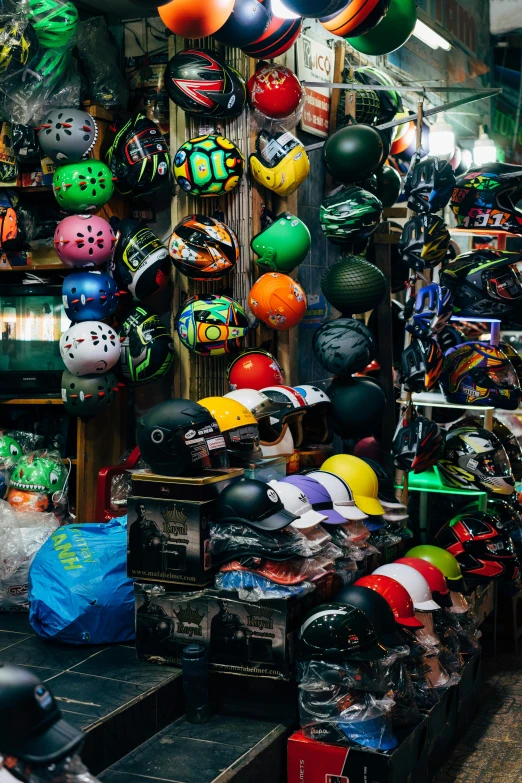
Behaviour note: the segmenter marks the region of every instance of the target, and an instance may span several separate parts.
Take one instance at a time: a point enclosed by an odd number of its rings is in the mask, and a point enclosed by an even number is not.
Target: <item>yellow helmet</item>
[[[199,400],[199,404],[206,408],[217,422],[224,438],[231,465],[260,460],[262,456],[260,445],[259,430],[258,423],[251,411],[239,402],[231,398],[214,396]]]
[[[310,165],[308,157],[303,145],[298,139],[288,132],[280,132],[273,135],[263,130],[257,138],[256,147],[256,152],[250,156],[250,164],[252,175],[258,183],[275,192],[281,197],[285,197],[293,193],[309,175]]]
[[[367,515],[380,515],[384,513],[384,509],[378,499],[378,479],[376,473],[364,460],[351,455],[339,454],[327,459],[322,466],[321,470],[327,471],[340,477],[347,483],[352,491],[357,507]]]

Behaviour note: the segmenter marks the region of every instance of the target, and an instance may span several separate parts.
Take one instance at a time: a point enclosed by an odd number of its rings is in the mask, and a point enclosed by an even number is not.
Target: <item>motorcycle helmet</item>
[[[522,388],[522,357],[517,352],[511,343],[503,341],[500,341],[498,345],[499,349],[505,354],[513,366],[519,380],[519,384]],[[465,342],[465,338],[459,341],[460,342]]]
[[[283,385],[265,387],[261,390],[272,402],[280,406],[278,411],[274,412],[269,421],[265,420],[260,423],[261,440],[268,443],[272,442],[272,438],[267,438],[266,434],[272,429],[279,435],[287,423],[290,427],[295,448],[299,448],[302,444],[303,438],[302,422],[306,412],[306,401],[297,390]]]
[[[285,0],[284,4],[287,9],[303,17],[318,18],[331,14],[339,12],[346,4],[346,0]]]
[[[65,218],[57,225],[54,236],[54,244],[56,253],[63,264],[69,267],[80,268],[100,266],[109,260],[112,255],[116,241],[114,233],[109,223],[102,218],[92,215],[72,215]]]
[[[270,271],[288,274],[294,270],[308,255],[311,245],[311,237],[310,232],[304,222],[289,212],[284,212],[277,216],[258,234],[251,241],[251,247],[255,254],[260,257],[255,262],[261,267],[265,267]]]
[[[521,508],[520,504],[515,498],[514,494],[508,499],[499,496],[493,497],[488,497],[486,511],[497,519],[497,526],[499,530],[508,535],[520,530],[521,526],[521,515],[520,517]],[[473,512],[479,510],[477,503],[468,505],[461,510],[466,512],[471,511]]]
[[[65,369],[61,381],[61,394],[65,410],[68,415],[84,418],[92,417],[106,409],[114,402],[116,394],[119,390],[119,384],[115,374],[110,372],[101,375],[97,374],[77,377]]]
[[[502,525],[494,515],[485,512],[475,511],[468,513],[461,513],[445,525],[435,536],[437,543],[456,557],[464,574],[476,578],[487,581],[501,578],[511,582],[517,580],[520,574],[520,565],[511,538],[502,530]]]
[[[285,131],[280,131],[273,134],[263,130],[259,134],[256,141],[256,150],[249,158],[251,172],[254,179],[261,185],[273,191],[282,198],[289,196],[306,180],[310,171],[310,165],[308,156],[302,143],[293,135]]]
[[[51,158],[58,165],[80,162],[93,148],[98,137],[98,128],[95,118],[86,112],[74,109],[57,109],[48,113],[45,121],[40,125],[38,139],[43,156]]]
[[[383,644],[390,647],[399,647],[405,645],[406,638],[397,626],[393,612],[388,603],[380,594],[370,588],[359,585],[352,585],[342,588],[331,598],[334,602],[360,609],[369,619],[375,631],[378,640]]]
[[[303,621],[299,631],[298,644],[298,660],[319,660],[337,662],[360,660],[361,661],[372,661],[381,659],[389,655],[389,651],[378,639],[370,618],[359,608],[332,601],[318,606],[308,612]]]
[[[244,478],[229,484],[220,494],[216,502],[213,517],[214,523],[237,522],[264,531],[273,531],[282,530],[298,519],[296,515],[286,510],[277,492],[269,485],[257,480]]]
[[[165,73],[165,88],[171,100],[188,114],[211,116],[222,118],[232,118],[241,114],[246,104],[246,89],[244,79],[235,69],[226,64],[220,56],[206,49],[191,48],[181,51],[169,60]]]
[[[0,79],[8,78],[27,67],[30,60],[36,56],[39,48],[39,43],[32,25],[11,19],[4,21],[4,25],[0,30]]]
[[[112,369],[120,359],[120,341],[114,330],[104,323],[97,321],[86,321],[71,325],[62,335],[60,339],[60,353],[65,366],[73,375],[78,376],[93,374],[103,374]]]
[[[386,397],[383,389],[378,382],[365,378],[344,376],[335,379],[326,391],[332,402],[334,427],[336,433],[345,439],[358,439],[372,434],[382,420],[386,403]]]
[[[227,46],[240,48],[247,46],[260,38],[266,31],[270,23],[272,16],[270,3],[264,3],[257,0],[235,0],[233,11],[223,26],[213,34],[213,38],[221,44]]]
[[[391,88],[390,90],[379,91],[380,113],[377,123],[385,123],[394,119],[397,114],[403,110],[403,103],[400,94]],[[365,66],[356,69],[354,73],[355,80],[363,84],[371,85],[388,86],[393,87],[394,81],[387,73],[373,66]],[[386,206],[392,206],[391,204]]]
[[[332,500],[334,510],[340,514],[345,520],[354,521],[367,520],[369,516],[357,507],[351,488],[340,476],[322,469],[310,471],[305,475],[309,478],[312,478],[320,484],[326,489]]]
[[[174,348],[169,328],[165,327],[158,316],[143,306],[135,306],[126,317],[119,331],[121,343],[121,365],[124,378],[132,385],[140,385],[155,380],[166,375],[172,365],[174,357]]]
[[[522,233],[522,213],[518,207],[522,192],[522,169],[518,166],[501,163],[488,163],[481,166],[472,167],[464,176],[457,179],[450,205],[457,222],[457,227],[486,231],[490,230]]]
[[[306,294],[298,282],[287,275],[271,272],[263,275],[255,282],[250,291],[248,301],[250,309],[257,319],[261,321],[271,328],[278,331],[286,331],[298,325],[304,317],[307,306]]]
[[[361,2],[354,2],[351,0],[348,4],[327,16],[320,18],[321,24],[331,33],[343,37],[350,35],[355,36],[363,35],[368,32],[379,23],[386,13],[389,6],[390,0],[373,0],[369,3]]]
[[[389,577],[395,580],[404,586],[410,595],[416,610],[422,612],[430,612],[438,610],[442,607],[434,600],[428,583],[424,577],[416,570],[410,566],[396,563],[392,563],[381,566],[372,573],[375,575],[381,575]]]
[[[399,253],[403,261],[407,262],[410,269],[414,269],[418,271],[437,266],[445,260],[446,255],[450,241],[450,235],[446,225],[440,216],[429,213],[414,216],[405,223],[399,243]]]
[[[176,317],[175,323],[178,335],[184,346],[190,351],[205,356],[216,356],[235,351],[240,349],[249,327],[246,313],[238,302],[226,296],[212,295],[193,296],[185,302]]]
[[[433,599],[443,608],[450,608],[452,605],[450,594],[444,575],[440,569],[424,559],[411,557],[403,557],[396,560],[396,563],[410,566],[420,573],[427,581],[431,591]]]
[[[221,433],[224,437],[229,459],[231,464],[248,463],[261,459],[262,455],[259,443],[259,427],[256,419],[249,409],[236,400],[224,397],[209,397],[199,400],[199,404],[206,408],[217,422]]]
[[[62,297],[64,310],[71,322],[75,323],[85,321],[100,321],[108,318],[116,309],[120,293],[114,280],[107,273],[95,271],[93,272],[82,272],[66,275],[62,285]]]
[[[76,33],[79,19],[77,10],[73,2],[61,2],[61,0],[29,0],[29,7],[27,11],[27,19],[34,29],[40,44],[43,48],[54,49],[65,47]]]
[[[220,220],[203,215],[188,215],[174,229],[169,242],[169,252],[174,265],[180,272],[191,279],[198,280],[218,280],[233,270],[239,258],[239,245],[237,237],[233,230]]]
[[[284,378],[283,371],[273,355],[263,350],[254,348],[242,352],[235,357],[227,368],[227,379],[232,390],[250,388],[259,390],[271,385],[282,385]]]
[[[364,313],[374,309],[381,303],[388,292],[388,288],[385,276],[378,267],[357,256],[346,254],[338,261],[326,269],[321,278],[321,289],[327,301],[344,315],[349,316],[355,314]]]
[[[358,579],[353,586],[367,588],[373,590],[384,598],[392,610],[396,624],[407,629],[417,629],[424,626],[415,616],[415,611],[412,599],[409,593],[403,585],[396,580],[386,576],[373,573],[373,574]]]
[[[357,507],[366,514],[372,516],[381,515],[385,513],[384,509],[378,499],[378,480],[375,471],[363,459],[345,454],[340,454],[329,458],[323,464],[321,471],[326,471],[337,475],[347,483],[351,490]]]
[[[449,161],[441,160],[436,157],[426,157],[414,165],[409,171],[404,184],[404,193],[408,201],[408,208],[417,213],[435,213],[445,208],[449,202],[455,187],[456,180],[454,172]]]
[[[522,390],[519,385],[518,378],[510,362],[500,349],[487,343],[468,342],[449,350],[444,356],[443,369],[439,382],[447,402],[463,405],[491,406],[511,410],[516,410],[522,396]]]
[[[493,431],[500,441],[504,448],[508,457],[515,480],[522,481],[522,447],[516,435],[503,423],[495,417],[493,419]]]
[[[444,549],[439,546],[429,545],[419,545],[407,551],[405,556],[409,558],[419,558],[427,561],[439,569],[445,577],[449,590],[453,592],[462,592],[465,588],[465,586],[460,566],[455,557]]]
[[[449,349],[466,342],[466,335],[452,323],[450,321],[437,336],[437,342],[441,349],[443,354],[447,352]]]
[[[110,268],[111,274],[121,288],[130,292],[134,299],[139,300],[147,299],[166,287],[170,279],[171,267],[168,249],[148,227],[143,221],[133,218],[125,218],[120,220],[113,218],[116,235],[116,245]]]
[[[407,303],[404,310],[404,318],[410,318],[405,328],[415,337],[429,339],[432,335],[440,333],[447,324],[453,313],[453,297],[449,289],[436,283],[431,283],[419,290]]]
[[[286,119],[297,113],[304,100],[305,95],[304,89],[295,74],[287,67],[273,63],[261,62],[248,83],[248,96],[251,107],[269,119],[280,120]]]
[[[400,173],[393,167],[388,165],[384,165],[374,174],[364,180],[360,185],[366,190],[373,193],[381,202],[384,208],[391,207],[398,201],[402,190],[402,182]],[[399,224],[393,224],[394,229]]]
[[[268,417],[281,410],[281,404],[273,401],[262,392],[254,389],[245,388],[241,388],[234,391],[229,392],[223,397],[234,400],[240,403],[250,411],[257,421],[265,417]],[[288,408],[287,403],[283,403],[283,408]]]
[[[328,519],[325,514],[315,511],[302,490],[298,487],[292,484],[286,482],[273,480],[267,483],[277,492],[286,510],[296,515],[297,519],[291,523],[292,528],[300,530],[306,530],[315,527],[320,523]]]
[[[245,159],[239,148],[232,142],[220,135],[210,134],[193,138],[181,145],[174,159],[174,176],[180,188],[194,197],[215,197],[228,194],[238,186],[244,171]]]
[[[398,429],[393,440],[392,447],[395,467],[406,472],[413,470],[415,474],[422,473],[435,465],[439,456],[442,445],[442,434],[436,422],[418,414],[414,414],[409,422]]]
[[[340,128],[328,137],[323,148],[323,160],[328,171],[334,179],[345,184],[349,184],[363,180],[375,172],[381,166],[385,159],[383,141],[378,131],[370,125],[359,123]]]
[[[159,14],[166,27],[180,37],[195,39],[211,36],[221,28],[230,16],[234,8],[234,0],[215,0],[211,3],[203,3],[195,5],[191,0],[176,0],[176,2],[170,2],[165,5],[160,3]]]
[[[519,269],[520,254],[513,252],[486,250],[478,250],[463,254],[447,264],[441,272],[441,283],[449,288],[453,292],[455,313],[462,317],[499,318],[510,318],[517,322],[521,319],[520,313],[522,298],[522,275]]]
[[[438,384],[443,368],[443,354],[439,345],[433,338],[420,340],[414,337],[410,344],[401,354],[400,381],[405,387],[407,391],[419,392],[432,390]]]
[[[167,143],[157,124],[140,112],[129,120],[118,130],[106,155],[106,160],[116,179],[116,187],[121,194],[136,197],[146,196],[156,191],[169,181],[170,163],[170,156]]]
[[[375,357],[376,353],[376,344],[372,333],[362,321],[350,318],[340,318],[333,321],[327,322],[314,332],[312,344],[313,351],[317,359],[326,370],[333,375],[350,375],[366,368]]]
[[[216,422],[207,409],[197,403],[184,399],[170,399],[154,407],[137,422],[137,440],[142,458],[156,474],[170,476],[199,475],[205,469],[228,467],[225,441]]]
[[[303,430],[303,446],[314,446],[318,444],[327,444],[332,442],[334,438],[332,416],[332,407],[331,402],[326,393],[316,386],[306,384],[294,387],[297,392],[304,398],[306,405],[306,411],[302,422]]]
[[[381,202],[372,194],[355,185],[350,187],[342,187],[329,194],[321,204],[319,217],[323,234],[334,243],[341,244],[365,240],[374,232],[381,219],[382,211]]]
[[[282,456],[289,457],[294,455],[295,449],[292,432],[287,422],[280,428],[278,419],[273,416],[268,419],[264,418],[260,423],[259,429],[260,433],[260,445],[263,457],[266,458],[280,457]]]
[[[243,47],[242,51],[248,56],[257,59],[269,60],[280,56],[290,49],[298,38],[302,28],[302,18],[300,17],[293,19],[284,19],[273,15],[270,24],[262,36],[251,44],[247,46]]]
[[[444,483],[457,488],[475,490],[501,495],[511,495],[515,489],[515,482],[505,450],[496,436],[484,429],[461,427],[450,431],[445,435],[441,457],[437,464]]]
[[[92,159],[87,161],[59,166],[53,176],[53,186],[54,194],[59,206],[65,211],[83,214],[96,211],[105,205],[112,197],[114,191],[113,176],[109,168],[103,162]]]

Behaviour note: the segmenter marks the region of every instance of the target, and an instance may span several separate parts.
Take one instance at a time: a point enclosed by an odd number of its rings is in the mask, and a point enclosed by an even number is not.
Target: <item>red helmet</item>
[[[427,581],[431,591],[434,600],[442,607],[452,607],[452,602],[449,590],[444,575],[440,569],[427,561],[420,558],[410,557],[403,557],[395,561],[395,562],[410,566],[420,573]]]
[[[367,587],[377,592],[387,601],[391,608],[395,617],[396,623],[404,627],[413,629],[422,628],[423,624],[415,617],[415,611],[413,602],[408,592],[403,585],[390,577],[376,574],[372,574],[361,578],[355,582],[355,586]]]
[[[274,357],[266,351],[259,349],[251,349],[242,352],[237,355],[228,367],[227,372],[227,377],[232,390],[247,388],[258,391],[266,386],[283,384],[283,371]]]
[[[248,82],[248,96],[251,106],[267,117],[273,119],[286,119],[297,112],[303,100],[304,90],[296,75],[287,67],[270,63],[262,62]]]

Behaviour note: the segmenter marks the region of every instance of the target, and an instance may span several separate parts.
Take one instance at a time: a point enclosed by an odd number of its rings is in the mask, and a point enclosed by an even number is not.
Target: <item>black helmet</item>
[[[332,402],[333,419],[335,432],[344,438],[361,438],[372,434],[381,421],[385,409],[386,397],[382,388],[377,382],[367,378],[349,377],[336,378],[326,391]]]
[[[508,498],[498,496],[488,497],[487,502],[486,512],[495,517],[497,521],[496,526],[499,532],[509,535],[513,532],[521,528],[520,506],[515,493]],[[468,503],[465,507],[460,509],[461,513],[475,512],[480,511],[478,501]]]
[[[244,80],[237,71],[224,62],[220,56],[208,50],[194,48],[181,51],[169,60],[165,73],[165,87],[171,100],[189,114],[193,114],[226,118],[235,117],[243,111],[246,101],[246,89]]]
[[[121,288],[130,292],[135,299],[141,300],[149,298],[166,286],[170,279],[171,265],[168,249],[148,227],[143,221],[132,218],[125,218],[121,220],[112,217],[111,224],[116,235],[116,244],[113,258],[110,264],[110,271],[115,280]]]
[[[506,452],[499,440],[493,433],[481,428],[459,427],[447,433],[444,440],[441,456],[437,464],[445,484],[462,489],[474,489],[500,495],[511,495],[515,489],[515,483]]]
[[[512,344],[508,342],[500,341],[498,346],[503,353],[507,356],[514,368],[516,373],[519,380],[519,385],[522,385],[522,358],[517,352]],[[464,342],[465,340],[461,341]]]
[[[452,323],[448,323],[444,328],[437,336],[437,341],[444,355],[447,350],[465,342],[467,338],[461,330]]]
[[[158,315],[139,304],[127,316],[119,331],[119,335],[122,340],[121,349],[121,362],[123,375],[130,384],[135,385],[144,384],[164,376],[169,370],[172,365],[174,357],[174,348],[171,333],[162,323]]]
[[[330,602],[316,607],[309,612],[304,619],[299,632],[298,658],[302,660],[314,659],[335,662],[358,660],[377,660],[387,656],[390,652],[379,641],[370,619],[361,609],[338,602]]]
[[[370,125],[359,123],[357,124],[350,124],[340,128],[327,138],[323,148],[323,159],[328,171],[336,181],[347,184],[360,181],[374,173],[386,159],[383,140],[378,131]]]
[[[79,377],[66,370],[62,373],[61,392],[65,410],[70,416],[89,417],[94,416],[112,404],[119,389],[119,384],[116,376],[112,371],[102,375],[87,375]]]
[[[419,392],[433,389],[439,381],[443,367],[443,352],[438,344],[433,338],[426,340],[421,340],[417,338],[413,338],[409,346],[402,351],[401,358],[400,378],[407,391]]]
[[[70,754],[80,746],[86,736],[62,719],[62,714],[46,685],[29,669],[5,663],[0,663],[0,711],[4,717],[0,734],[0,755],[13,757],[29,764],[47,765]]]
[[[364,370],[376,356],[376,345],[372,332],[362,321],[351,318],[341,318],[326,323],[315,332],[313,337],[312,346],[315,356],[324,368],[334,375],[338,374],[347,375]]]
[[[158,126],[143,113],[138,113],[119,129],[106,156],[107,162],[117,180],[116,187],[121,194],[136,197],[149,195],[160,188],[169,181],[170,165],[170,158],[167,143]]]
[[[450,163],[435,157],[428,157],[416,163],[409,171],[404,186],[404,192],[408,200],[408,207],[418,213],[438,212],[444,208],[450,201],[456,181],[455,175]]]
[[[453,296],[449,289],[436,283],[430,283],[419,290],[415,296],[410,298],[406,304],[403,313],[405,320],[409,319],[405,329],[415,336],[426,339],[441,332],[453,314]]]
[[[213,38],[220,43],[227,46],[243,48],[259,40],[265,33],[272,19],[272,13],[270,3],[260,2],[260,0],[236,0],[231,14],[225,23],[217,32],[213,33]]]
[[[381,303],[388,292],[388,288],[385,277],[379,268],[360,257],[347,254],[325,271],[321,280],[321,289],[328,302],[344,315],[350,315],[367,312],[376,308]]]
[[[201,473],[203,469],[212,468],[227,467],[226,445],[216,421],[203,406],[186,399],[171,399],[156,406],[138,421],[137,434],[138,445],[143,459],[155,473],[168,476],[180,476]]]
[[[216,503],[213,519],[216,523],[228,522],[242,524],[264,531],[277,531],[283,529],[299,518],[296,515],[286,510],[277,492],[269,485],[261,481],[250,479],[241,479],[228,485],[221,493]]]
[[[380,642],[386,646],[404,646],[406,638],[397,626],[393,612],[387,601],[377,592],[366,587],[352,585],[341,589],[331,598],[334,602],[361,609],[370,621]]]
[[[504,448],[508,456],[512,471],[516,481],[522,480],[522,447],[516,435],[502,422],[494,416],[493,421],[493,431],[500,441]]]
[[[356,186],[338,188],[326,197],[320,207],[320,223],[324,235],[334,243],[340,244],[365,240],[375,231],[381,219],[382,211],[382,204],[373,194]]]
[[[444,261],[450,241],[450,235],[446,225],[440,216],[432,214],[413,215],[404,225],[399,245],[399,252],[403,260],[407,262],[410,268],[421,271],[427,267],[432,267],[436,266]]]
[[[463,254],[447,264],[441,272],[441,283],[449,287],[453,293],[455,313],[461,316],[488,318],[509,318],[517,322],[522,322],[522,276],[519,270],[520,253],[514,252],[487,250],[478,250]]]
[[[378,95],[380,104],[379,123],[385,123],[394,119],[398,112],[403,111],[403,103],[400,94],[394,89],[378,91]],[[355,70],[354,75],[355,79],[362,84],[386,86],[393,87],[393,80],[388,74],[373,66],[365,66]]]
[[[519,234],[522,233],[522,214],[518,206],[522,193],[522,170],[520,166],[501,163],[489,163],[471,169],[464,175],[458,178],[451,202],[451,208],[457,220],[457,227],[482,230],[505,231]]]
[[[437,424],[432,420],[413,412],[410,422],[399,428],[395,435],[392,446],[395,467],[407,472],[413,470],[416,474],[424,472],[437,463],[442,443],[442,434]]]

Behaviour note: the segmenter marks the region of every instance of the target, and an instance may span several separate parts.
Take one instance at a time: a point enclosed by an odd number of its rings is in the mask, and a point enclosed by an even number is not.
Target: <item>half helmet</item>
[[[499,495],[511,495],[515,490],[515,483],[507,455],[501,443],[493,433],[481,428],[460,427],[450,431],[445,435],[441,456],[437,464],[442,478],[445,484],[462,489],[478,490]]]
[[[468,342],[449,350],[444,356],[443,369],[439,382],[447,402],[464,405],[488,405],[515,411],[522,397],[522,391],[515,371],[511,363],[499,348],[486,343]]]
[[[440,216],[428,213],[413,216],[405,223],[399,243],[399,253],[402,259],[408,264],[409,268],[421,271],[428,267],[435,267],[444,261],[450,241],[450,235],[446,225]]]
[[[381,566],[374,571],[373,574],[387,576],[394,579],[405,587],[409,594],[417,611],[426,612],[430,612],[438,610],[442,607],[434,600],[428,583],[422,574],[410,566],[396,563],[392,563]]]
[[[263,275],[255,282],[250,291],[248,300],[250,309],[255,317],[271,328],[280,331],[286,331],[298,325],[305,315],[307,304],[306,293],[297,281],[286,275],[274,271]]]
[[[110,224],[102,218],[94,215],[72,215],[65,218],[57,225],[54,236],[55,251],[62,263],[69,267],[81,268],[98,266],[105,263],[111,258],[116,242],[116,238]]]
[[[343,525],[347,523],[346,515],[341,514],[337,509],[337,505],[325,484],[318,481],[311,475],[305,474],[289,475],[282,479],[282,483],[286,483],[291,484],[299,488],[305,495],[315,511],[323,513],[326,517],[323,524],[328,525]]]
[[[281,410],[281,404],[270,400],[262,391],[246,388],[241,388],[223,395],[224,397],[234,400],[240,403],[250,411],[257,421],[265,417],[270,416]],[[282,408],[287,407],[286,402]]]
[[[304,89],[295,74],[288,68],[279,64],[262,62],[258,66],[255,72],[248,82],[248,96],[251,107],[266,117],[277,120],[286,119],[297,113],[304,100],[305,95]]]
[[[106,155],[106,160],[116,179],[116,187],[121,194],[136,197],[146,196],[156,191],[169,181],[170,159],[167,143],[158,125],[143,114],[139,112],[118,130]]]
[[[213,134],[192,138],[181,145],[174,158],[174,175],[179,187],[186,192],[195,197],[212,197],[225,195],[233,191],[239,184],[244,172],[245,159],[237,145],[223,136]]]
[[[45,48],[54,49],[65,47],[76,33],[79,19],[77,10],[73,2],[60,0],[29,0],[29,7],[27,13],[27,18],[35,31],[41,46]]]
[[[271,438],[267,438],[266,434],[269,428],[273,428],[278,434],[283,430],[284,425],[288,424],[291,430],[295,448],[299,448],[303,440],[303,433],[302,424],[306,411],[306,404],[305,400],[297,390],[291,387],[282,385],[264,387],[261,391],[274,403],[280,406],[279,410],[274,412],[270,418],[270,422],[264,419],[260,426],[261,440],[267,442],[271,442]]]
[[[232,390],[250,388],[260,390],[267,386],[283,384],[284,374],[282,369],[273,355],[264,350],[255,348],[243,351],[234,358],[227,368],[227,379]]]
[[[339,476],[324,470],[313,470],[306,474],[309,478],[313,478],[323,486],[329,494],[332,500],[334,510],[338,512],[344,519],[349,521],[358,520],[367,520],[369,516],[359,509],[356,505],[352,491],[348,484]]]
[[[424,559],[412,557],[401,557],[394,562],[407,565],[413,568],[417,571],[425,578],[429,585],[434,600],[443,608],[450,608],[452,605],[450,594],[444,575],[440,569]]]
[[[406,472],[413,470],[415,474],[424,472],[436,464],[442,445],[442,434],[437,423],[421,415],[415,414],[408,423],[398,429],[395,435],[392,446],[395,467]]]
[[[449,321],[453,313],[453,296],[449,289],[436,283],[432,283],[421,288],[416,295],[409,300],[405,307],[404,316],[411,318],[406,325],[406,330],[416,337],[421,338],[428,338],[435,334],[439,334]]]
[[[60,339],[60,353],[66,367],[73,375],[80,376],[92,374],[103,374],[112,369],[117,363],[120,357],[120,341],[115,331],[106,324],[99,321],[85,321],[70,326],[62,335]]]
[[[264,130],[259,133],[256,142],[256,150],[249,158],[252,175],[259,184],[275,192],[282,198],[289,196],[306,180],[310,171],[310,163],[303,144],[294,136],[286,131],[282,131],[272,134]]]
[[[390,653],[379,641],[369,617],[359,608],[332,601],[314,608],[305,616],[299,632],[298,655],[299,660],[310,660],[315,659],[334,662],[339,662],[356,660],[369,661],[382,659]]]
[[[261,459],[260,439],[257,419],[249,409],[234,399],[223,397],[209,397],[199,400],[199,404],[206,408],[217,422],[225,441],[229,458],[231,464],[248,463]]]
[[[53,186],[54,194],[59,206],[66,212],[85,213],[97,211],[111,199],[114,191],[113,176],[109,168],[102,162],[92,159],[87,161],[59,166],[53,176]]]
[[[169,329],[165,327],[158,316],[142,305],[133,308],[126,317],[119,331],[121,343],[121,365],[124,378],[132,385],[144,384],[164,376],[171,368],[174,357],[174,348],[171,334]]]
[[[307,446],[320,444],[331,443],[334,437],[332,417],[332,405],[328,395],[316,386],[307,384],[294,387],[301,395],[305,399],[306,405],[306,412],[302,422],[303,430],[303,445]]]
[[[453,169],[448,161],[442,160],[436,157],[427,157],[416,163],[409,171],[404,186],[404,193],[408,201],[408,208],[417,213],[434,213],[443,209],[449,202],[455,187],[456,178]]]
[[[355,582],[355,586],[365,587],[373,590],[379,594],[385,599],[392,610],[397,624],[404,628],[417,629],[424,626],[415,616],[415,610],[411,596],[404,586],[398,581],[390,577],[374,573],[370,575],[362,577]]]
[[[344,316],[350,316],[371,311],[377,308],[388,293],[388,286],[385,276],[379,268],[361,257],[350,254],[344,254],[339,260],[325,270],[321,279],[321,290],[328,302]]]
[[[457,227],[486,231],[507,231],[513,233],[522,233],[522,211],[517,207],[522,195],[522,169],[518,166],[500,163],[489,163],[482,166],[473,167],[464,175],[457,179],[451,200],[451,208],[456,218]]]
[[[343,588],[333,595],[332,601],[357,608],[364,612],[372,624],[378,638],[381,643],[391,647],[404,646],[406,638],[397,626],[393,612],[388,603],[378,592],[361,585],[350,585]]]
[[[298,519],[291,523],[293,528],[305,530],[316,526],[327,519],[326,515],[314,510],[303,491],[298,487],[292,484],[286,482],[273,480],[269,482],[269,485],[274,488],[282,501],[286,510],[296,515]]]
[[[366,377],[355,377],[344,375],[333,380],[327,391],[332,402],[334,427],[336,433],[346,439],[358,439],[372,434],[382,420],[386,404],[386,395],[383,388],[378,382]]]
[[[284,212],[274,218],[272,222],[251,240],[252,251],[260,257],[255,261],[258,265],[271,271],[289,274],[304,260],[310,251],[311,243],[310,231],[302,220],[288,212]]]
[[[378,499],[378,493],[379,485],[377,476],[372,467],[363,460],[351,455],[343,454],[338,454],[326,460],[320,470],[333,473],[343,479],[351,489],[357,507],[366,514],[372,516],[377,516],[385,513],[384,509]]]
[[[203,215],[188,215],[174,229],[169,242],[169,252],[174,265],[181,273],[194,280],[218,280],[233,270],[239,258],[239,245],[237,237],[233,230],[220,220]]]
[[[202,295],[192,297],[185,302],[176,317],[175,323],[178,335],[184,346],[192,352],[205,356],[217,356],[239,350],[247,333],[249,326],[246,313],[238,302],[224,295]]]
[[[228,485],[220,494],[216,502],[213,517],[214,522],[218,523],[227,522],[238,522],[263,531],[275,531],[283,529],[298,519],[296,515],[286,510],[278,494],[270,485],[256,480],[243,478]]]
[[[121,288],[129,291],[135,300],[144,300],[151,297],[167,286],[171,275],[171,265],[168,249],[143,221],[133,218],[126,218],[119,220],[113,218],[116,235],[116,246],[110,267],[112,275]]]
[[[367,239],[375,230],[381,219],[382,211],[382,204],[373,194],[355,185],[337,189],[327,196],[321,205],[320,212],[320,221],[322,230],[325,236],[333,242],[339,244],[358,241]]]
[[[333,321],[328,322],[314,332],[312,344],[313,351],[317,359],[326,370],[334,375],[349,375],[364,370],[375,357],[377,348],[372,332],[362,321],[350,318],[340,318]]]
[[[38,139],[43,155],[50,158],[58,165],[70,163],[77,163],[92,150],[98,137],[98,128],[95,118],[87,112],[75,109],[55,109],[47,114],[44,122],[40,125]]]
[[[100,321],[108,318],[116,309],[120,293],[114,279],[104,272],[92,271],[94,272],[80,272],[67,275],[62,283],[62,297],[65,313],[73,323],[84,321]]]
[[[465,589],[464,581],[462,577],[461,567],[453,555],[439,546],[429,545],[421,545],[412,548],[406,552],[406,557],[417,558],[423,559],[437,567],[441,571],[445,577],[449,590],[455,592],[460,592]]]
[[[112,371],[101,375],[96,374],[78,377],[66,370],[62,375],[61,384],[61,394],[65,411],[70,415],[84,418],[94,416],[106,409],[114,402],[115,396],[119,389],[119,384],[116,376]]]

